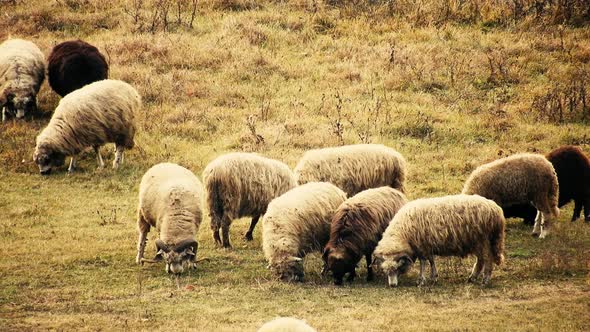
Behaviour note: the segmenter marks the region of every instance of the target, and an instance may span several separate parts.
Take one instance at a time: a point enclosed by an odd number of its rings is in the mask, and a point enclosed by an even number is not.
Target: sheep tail
[[[499,220],[499,226],[495,232],[493,232],[490,240],[491,248],[493,255],[494,261],[497,265],[501,265],[504,260],[504,244],[505,224],[505,220]]]

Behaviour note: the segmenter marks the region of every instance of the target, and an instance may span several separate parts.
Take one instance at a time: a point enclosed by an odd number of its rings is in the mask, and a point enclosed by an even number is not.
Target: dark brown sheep
[[[48,80],[51,87],[56,93],[63,97],[73,91],[93,82],[101,80],[107,79],[109,67],[104,57],[97,48],[81,40],[73,40],[60,43],[54,47],[48,59]]]
[[[574,211],[571,220],[575,222],[580,216],[584,207],[584,218],[586,222],[590,222],[590,160],[579,147],[573,146],[563,146],[550,152],[546,157],[553,165],[557,175],[559,184],[559,193],[558,206],[561,207],[574,200]],[[525,223],[533,221],[537,210],[531,205],[514,205],[508,208],[504,208],[504,213],[506,217],[519,217],[524,219]]]
[[[325,247],[323,255],[324,265],[324,272],[331,271],[336,285],[341,285],[344,277],[348,272],[348,281],[352,281],[356,275],[355,270],[360,259],[365,256],[368,270],[367,281],[371,281],[374,277],[371,265],[373,252],[383,233],[396,213],[408,201],[402,192],[389,187],[381,187],[363,191],[341,204],[332,219],[331,224],[330,240]]]

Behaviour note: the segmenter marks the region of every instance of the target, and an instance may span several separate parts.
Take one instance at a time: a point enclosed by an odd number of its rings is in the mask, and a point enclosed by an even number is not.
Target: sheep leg
[[[231,221],[227,215],[224,215],[221,224],[222,237],[222,241],[223,247],[228,249],[232,247],[231,246],[229,238],[229,229],[231,222]]]
[[[94,150],[96,154],[97,158],[98,168],[104,168],[105,166],[104,160],[103,159],[100,153],[100,147],[98,146],[94,146]]]
[[[150,229],[150,225],[146,222],[142,215],[140,211],[138,211],[138,230],[139,234],[137,250],[138,250],[136,259],[136,263],[138,264],[142,264],[141,260],[142,260],[145,250],[146,243],[147,241],[147,233],[148,233]]]
[[[588,197],[585,202],[584,205],[584,221],[586,222],[590,222],[590,193],[588,193],[587,196]]]
[[[582,206],[583,206],[582,202],[578,200],[574,200],[574,209],[571,221],[573,222],[577,220],[580,216],[582,211]],[[585,211],[585,215],[586,213],[586,209]]]
[[[260,216],[261,215],[256,215],[252,217],[251,223],[249,229],[246,233],[244,237],[246,241],[252,241],[253,239],[253,232],[255,227],[259,220]]]
[[[420,271],[419,276],[417,280],[417,286],[420,287],[424,285],[426,280],[425,279],[424,274],[426,263],[426,259],[422,258],[420,258]]]
[[[7,121],[8,118],[7,113],[7,109],[6,107],[2,107],[2,121],[3,123]]]
[[[213,235],[213,236],[216,246],[220,247],[221,246],[220,229],[220,223],[219,218],[212,214],[211,219],[211,227]]]
[[[538,210],[535,219],[535,221],[532,233],[533,236],[537,236],[540,234],[541,230],[541,224],[542,214],[540,210]]]
[[[119,167],[123,160],[123,156],[124,146],[120,145],[116,145],[115,150],[115,158],[113,162],[113,169],[117,169]]]
[[[348,282],[352,283],[354,280],[356,276],[356,272],[353,268],[353,270],[349,272],[349,274],[347,278],[347,282]]]
[[[542,217],[541,222],[541,231],[539,237],[541,239],[545,238],[547,235],[549,231],[550,223],[550,218],[548,218],[548,214],[544,213],[541,213]]]
[[[483,255],[479,254],[478,254],[476,258],[476,263],[475,263],[471,274],[469,278],[468,277],[468,282],[472,283],[476,282],[483,268],[483,261],[484,263]]]
[[[76,160],[75,156],[72,156],[70,162],[68,169],[68,173],[71,174],[72,174],[76,166]]]
[[[431,272],[431,279],[433,284],[437,282],[438,275],[434,260],[434,258],[432,257],[428,257],[428,260],[430,264]]]
[[[366,254],[365,256],[366,260],[367,270],[367,282],[369,282],[373,280],[374,278],[373,270],[371,265],[372,263],[372,254]]]
[[[482,283],[483,285],[487,285],[489,283],[493,269],[493,262],[492,255],[491,251],[487,251],[489,252],[485,255],[485,260],[483,264],[483,278]]]

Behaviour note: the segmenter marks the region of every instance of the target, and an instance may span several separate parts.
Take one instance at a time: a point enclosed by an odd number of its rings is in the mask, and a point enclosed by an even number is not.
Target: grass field
[[[468,175],[477,165],[517,152],[546,152],[565,144],[576,144],[590,154],[590,13],[585,1],[569,1],[570,7],[554,4],[534,12],[531,1],[387,1],[241,0],[198,0],[193,20],[191,1],[159,0],[132,1],[67,0],[43,1],[0,0],[0,41],[12,36],[35,41],[46,55],[56,43],[79,37],[97,46],[108,58],[111,77],[132,83],[142,95],[144,106],[137,118],[136,148],[128,152],[121,170],[97,170],[93,152],[83,153],[77,172],[68,176],[64,169],[42,178],[31,159],[37,133],[45,126],[60,98],[44,83],[38,98],[41,113],[22,121],[9,121],[0,128],[0,330],[138,330],[193,330],[252,331],[275,316],[296,316],[322,331],[431,330],[509,330],[590,331],[590,224],[569,222],[573,205],[565,206],[546,240],[530,237],[531,228],[516,220],[508,220],[505,264],[495,270],[490,287],[465,283],[474,259],[439,259],[439,283],[415,288],[416,266],[395,289],[387,288],[384,277],[366,284],[364,265],[355,283],[340,288],[320,277],[321,259],[317,253],[306,258],[306,281],[302,284],[284,284],[272,278],[261,251],[260,224],[251,243],[241,240],[250,220],[235,221],[231,230],[234,250],[215,249],[207,217],[199,230],[199,256],[211,258],[177,281],[166,274],[163,265],[135,266],[137,190],[141,176],[153,164],[166,161],[177,162],[200,175],[207,162],[228,151],[254,151],[294,166],[304,151],[313,148],[365,142],[383,143],[400,151],[409,162],[408,195],[410,199],[458,193]],[[150,232],[146,256],[153,255],[156,232]],[[114,156],[112,145],[101,149],[109,162]]]

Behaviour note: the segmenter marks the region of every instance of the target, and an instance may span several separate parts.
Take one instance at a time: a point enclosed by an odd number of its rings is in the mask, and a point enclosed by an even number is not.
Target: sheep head
[[[144,260],[147,262],[156,262],[164,260],[166,264],[166,272],[170,274],[179,274],[183,273],[186,266],[194,264],[196,261],[196,256],[198,247],[198,243],[193,239],[187,239],[180,242],[173,246],[169,246],[161,240],[159,238],[156,242],[157,252],[155,258],[152,260]]]
[[[399,275],[405,274],[410,268],[413,263],[412,259],[409,254],[402,252],[390,254],[385,255],[375,254],[373,260],[373,266],[379,267],[388,277],[388,283],[390,287],[394,287],[398,285],[398,279]]]
[[[23,118],[27,113],[32,112],[36,110],[36,98],[35,94],[31,91],[19,91],[15,89],[6,89],[0,99],[0,105],[4,106],[8,114],[17,118],[18,119]]]
[[[356,268],[356,261],[358,261],[353,253],[346,247],[326,247],[322,256],[324,263],[324,269],[322,273],[325,274],[329,271],[331,271],[334,278],[334,285],[342,285],[344,276],[348,273],[353,276]]]
[[[42,175],[49,175],[53,167],[58,167],[63,165],[65,161],[65,154],[55,151],[44,145],[38,145],[35,149],[33,156],[33,161],[37,164]]]
[[[283,258],[277,263],[271,264],[271,268],[277,277],[283,281],[292,282],[302,282],[304,276],[303,259],[299,257],[292,256],[288,256]]]

